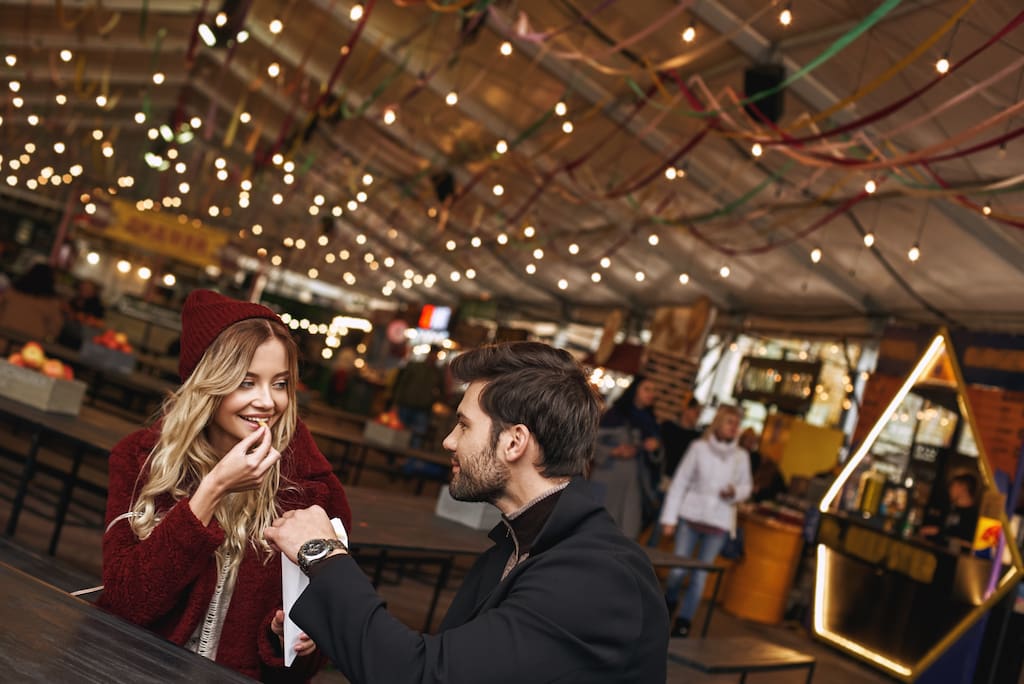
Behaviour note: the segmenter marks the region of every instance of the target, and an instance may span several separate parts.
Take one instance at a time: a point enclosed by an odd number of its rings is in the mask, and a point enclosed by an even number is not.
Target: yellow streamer
[[[937,31],[926,39],[907,55],[869,83],[864,86],[851,95],[843,99],[810,118],[813,123],[827,118],[880,87],[920,57],[929,49],[944,35],[953,28],[978,0],[969,0],[958,9]],[[801,127],[794,124],[786,130],[796,130]]]

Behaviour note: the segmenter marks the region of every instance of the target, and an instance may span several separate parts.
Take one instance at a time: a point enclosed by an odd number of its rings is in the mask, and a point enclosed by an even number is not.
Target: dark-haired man
[[[491,502],[504,517],[490,535],[495,543],[470,569],[436,636],[411,631],[390,615],[362,572],[343,548],[333,551],[312,566],[299,552],[312,541],[334,537],[325,513],[317,507],[288,513],[266,532],[267,539],[310,571],[311,582],[290,615],[346,675],[355,684],[374,682],[558,682],[665,682],[668,618],[658,581],[643,550],[623,536],[581,476],[591,457],[601,408],[581,368],[568,353],[539,343],[521,342],[483,347],[456,358],[450,367],[454,378],[469,384],[458,410],[458,423],[443,443],[452,454],[451,494],[461,500]]]

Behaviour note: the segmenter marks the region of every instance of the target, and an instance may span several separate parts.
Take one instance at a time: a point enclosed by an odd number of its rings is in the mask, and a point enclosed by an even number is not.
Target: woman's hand
[[[304,633],[300,633],[295,648],[296,654],[301,657],[311,655],[316,649],[316,644]],[[286,647],[284,643],[284,625],[285,615],[283,610],[277,610],[270,626],[273,633],[277,635],[281,641],[282,649]]]
[[[723,488],[720,492],[720,497],[724,500],[732,500],[735,495],[735,490],[734,485],[730,484]]]
[[[659,450],[660,444],[658,438],[651,436],[644,439],[643,443],[643,447],[645,451],[652,452]]]
[[[676,529],[676,525],[662,524],[662,536],[670,538],[674,537]]]
[[[266,426],[261,426],[250,435],[237,443],[217,464],[206,478],[214,478],[219,489],[226,493],[244,491],[256,488],[261,484],[265,475],[280,458],[280,453],[271,446],[271,429]]]
[[[226,494],[256,488],[262,483],[263,479],[274,463],[280,460],[281,454],[271,446],[271,433],[269,427],[261,426],[250,435],[238,442],[201,481],[191,498],[189,504],[194,514],[204,525],[208,525],[218,504]]]

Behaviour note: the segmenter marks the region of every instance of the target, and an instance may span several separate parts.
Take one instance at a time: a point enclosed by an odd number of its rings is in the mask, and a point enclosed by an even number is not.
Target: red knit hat
[[[182,327],[180,347],[179,375],[183,383],[190,376],[208,348],[222,331],[233,324],[246,319],[263,318],[280,322],[278,316],[270,309],[262,305],[232,299],[206,289],[192,290],[185,301],[182,311]]]

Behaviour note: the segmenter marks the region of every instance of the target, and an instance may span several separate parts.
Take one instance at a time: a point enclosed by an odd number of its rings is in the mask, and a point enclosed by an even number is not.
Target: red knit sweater
[[[99,602],[101,606],[182,646],[204,618],[218,580],[215,553],[225,536],[215,519],[206,527],[192,514],[187,497],[175,503],[169,496],[157,503],[164,517],[147,539],[139,541],[126,520],[118,521],[103,537],[103,577],[105,588]],[[282,607],[280,554],[274,553],[266,564],[264,552],[249,546],[242,560],[217,649],[216,662],[263,681],[304,682],[322,661],[318,654],[312,667],[302,667],[299,659],[292,668],[285,668],[278,638],[268,630],[275,611]],[[277,497],[283,511],[319,504],[333,517],[340,517],[347,529],[351,524],[351,513],[344,490],[301,420],[291,443],[281,454],[282,487]],[[144,465],[159,436],[159,425],[138,431],[122,440],[111,453],[106,523],[130,510],[145,476]]]

